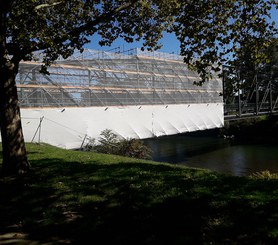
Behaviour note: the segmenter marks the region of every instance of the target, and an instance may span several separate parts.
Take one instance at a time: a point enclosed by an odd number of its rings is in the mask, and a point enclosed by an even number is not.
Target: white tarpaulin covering
[[[79,148],[91,138],[93,138],[97,140],[103,130],[110,129],[118,135],[124,138],[147,138],[165,135],[171,135],[181,133],[214,128],[223,126],[224,121],[223,116],[223,103],[217,103],[213,104],[201,104],[163,105],[139,106],[112,107],[62,108],[51,109],[47,108],[39,109],[21,109],[23,131],[26,142],[42,142],[68,149],[73,148]]]

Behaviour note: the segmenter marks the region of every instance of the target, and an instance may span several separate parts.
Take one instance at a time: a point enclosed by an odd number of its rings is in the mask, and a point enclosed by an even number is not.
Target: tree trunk
[[[15,81],[15,77],[18,71],[18,63],[14,63],[6,57],[0,57],[0,75],[0,125],[2,141],[3,159],[3,173],[7,175],[8,174],[19,174],[26,173],[30,169],[30,165],[28,161],[22,129],[19,105],[16,85]]]

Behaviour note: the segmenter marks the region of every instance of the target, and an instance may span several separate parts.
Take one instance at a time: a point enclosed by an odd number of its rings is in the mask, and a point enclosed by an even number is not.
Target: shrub
[[[85,150],[94,151],[101,153],[118,155],[131,157],[135,158],[146,159],[151,159],[151,150],[146,146],[142,140],[136,139],[121,139],[117,134],[113,133],[111,129],[107,129],[103,131],[102,131],[100,135],[102,136],[97,140],[99,144],[95,145],[95,140],[93,140],[87,145]]]
[[[120,139],[118,135],[112,132],[112,130],[108,129],[106,129],[100,133],[101,137],[98,140],[99,144],[94,147],[97,152],[108,154],[117,154],[117,153],[119,150],[119,145]]]
[[[151,150],[145,145],[144,144],[142,140],[136,139],[124,139],[119,142],[119,155],[121,155],[135,158],[146,159],[151,159]]]

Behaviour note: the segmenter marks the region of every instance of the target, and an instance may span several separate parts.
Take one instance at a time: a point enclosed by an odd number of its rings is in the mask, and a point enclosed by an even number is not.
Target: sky
[[[98,45],[98,41],[101,39],[97,36],[93,36],[91,39],[91,43],[88,44],[84,47],[86,48],[98,50],[102,50],[106,51],[115,49],[119,47],[121,51],[125,50],[126,51],[135,48],[141,48],[143,42],[139,42],[129,43],[125,42],[123,39],[119,38],[113,42],[113,43],[110,47],[104,46],[102,47]],[[161,52],[180,54],[179,53],[179,48],[180,42],[176,39],[175,35],[167,33],[164,33],[164,37],[159,42],[163,45],[161,49],[157,50]]]
[[[91,43],[85,45],[85,48],[97,50],[102,50],[106,51],[111,50],[118,48],[120,48],[121,51],[125,50],[125,51],[136,48],[141,48],[142,46],[142,42],[127,43],[123,40],[119,38],[113,42],[113,43],[110,47],[104,46],[102,47],[98,45],[100,38],[96,35],[91,38]],[[178,40],[176,38],[174,34],[164,33],[164,37],[159,42],[163,45],[161,49],[157,51],[168,53],[172,53],[179,54],[180,48],[180,44]],[[277,10],[273,8],[271,12],[272,20],[276,21],[276,26],[278,26],[278,10]]]

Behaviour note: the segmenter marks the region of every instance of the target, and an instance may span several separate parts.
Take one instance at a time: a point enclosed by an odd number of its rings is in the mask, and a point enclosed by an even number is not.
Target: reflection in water
[[[230,141],[215,137],[206,137],[194,136],[178,135],[145,140],[145,143],[153,150],[153,160],[157,161],[183,164],[190,167],[204,168],[223,173],[230,173],[234,175],[240,176],[259,171],[268,170],[272,172],[278,172],[278,145],[233,145]]]

